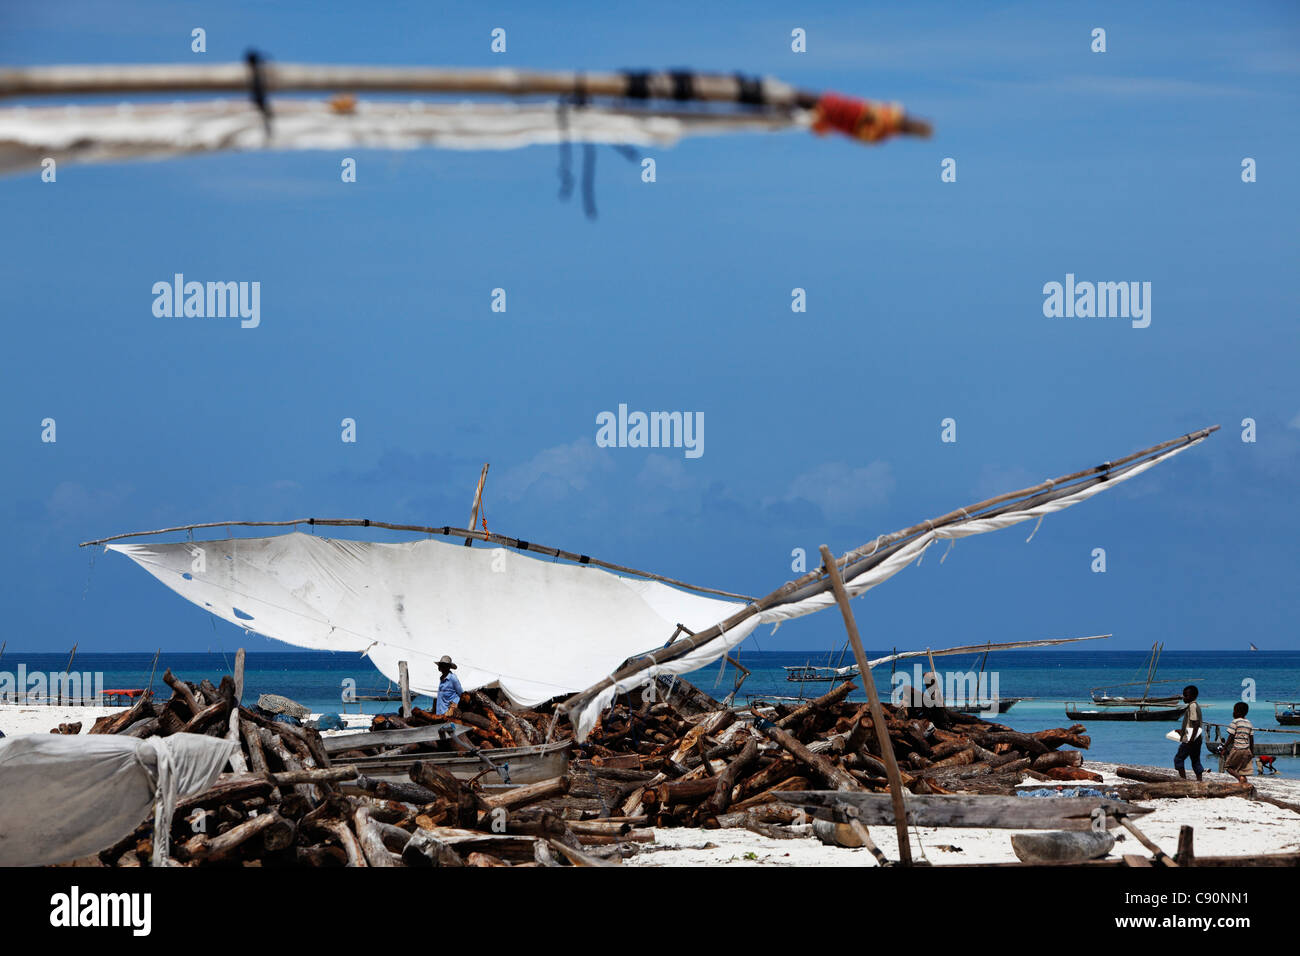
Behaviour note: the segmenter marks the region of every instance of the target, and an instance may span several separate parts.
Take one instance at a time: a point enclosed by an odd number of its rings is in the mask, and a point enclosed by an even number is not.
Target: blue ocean
[[[1089,710],[1091,688],[1145,679],[1147,651],[1066,651],[1040,650],[992,654],[984,671],[1001,697],[1028,697],[994,720],[1024,731],[1070,725],[1064,710],[1070,700]],[[1198,685],[1206,721],[1227,724],[1235,701],[1250,701],[1250,718],[1257,728],[1276,728],[1273,701],[1300,700],[1300,651],[1225,652],[1221,651],[1167,651],[1160,657],[1158,679],[1171,681],[1153,688],[1152,693],[1178,693],[1186,682]],[[344,691],[375,696],[396,689],[366,661],[353,654],[304,651],[250,652],[246,660],[246,700],[265,692],[284,694],[319,712],[396,711],[397,702],[342,703]],[[1176,746],[1164,737],[1177,723],[1085,722],[1092,741],[1089,759],[1170,766]],[[852,663],[836,653],[746,651],[737,658],[751,671],[736,696],[741,704],[751,697],[816,697],[830,688],[830,684],[787,682],[785,666]],[[104,688],[149,687],[154,658],[152,653],[76,654],[72,671],[102,673]],[[198,653],[161,653],[151,679],[155,693],[170,694],[160,676],[167,668],[188,681],[210,678],[214,683],[233,669],[233,651]],[[68,663],[68,654],[10,652],[0,659],[0,671],[14,674],[22,664],[28,672],[61,672]],[[700,688],[720,699],[732,690],[737,674],[734,667],[715,665],[687,676]],[[947,657],[936,661],[941,672],[974,672],[980,666],[974,658]],[[1300,758],[1277,758],[1282,777],[1300,777]],[[872,671],[884,698],[892,686],[888,664]],[[912,676],[914,660],[898,661],[897,668]],[[885,656],[890,650],[868,650],[869,658]],[[1116,692],[1141,693],[1141,686]],[[0,710],[0,731],[4,730],[4,713]],[[851,699],[866,699],[859,690]]]

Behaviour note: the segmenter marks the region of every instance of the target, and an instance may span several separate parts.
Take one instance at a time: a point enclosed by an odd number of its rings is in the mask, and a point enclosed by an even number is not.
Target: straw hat
[[[444,655],[436,662],[440,666],[446,665],[445,666],[453,670],[457,668],[457,666],[448,655]]]

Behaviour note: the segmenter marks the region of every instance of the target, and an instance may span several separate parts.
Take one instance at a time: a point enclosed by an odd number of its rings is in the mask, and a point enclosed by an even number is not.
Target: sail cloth
[[[171,821],[176,799],[210,789],[236,748],[234,742],[202,735],[180,734],[143,740],[119,735],[64,735],[36,734],[0,738],[0,867],[46,865],[71,861],[105,849],[128,836],[154,809],[156,821]],[[165,842],[168,826],[155,827]]]
[[[1203,437],[1175,447],[1089,483],[1080,488],[1031,506],[1027,504],[984,517],[976,517],[929,529],[908,540],[877,563],[856,574],[845,573],[845,588],[850,598],[860,596],[920,559],[931,545],[941,539],[955,539],[995,531],[1061,511],[1141,474],[1163,461],[1203,441]],[[600,715],[619,694],[627,693],[663,673],[683,673],[675,667],[678,661],[670,660],[649,667],[599,690],[582,706],[571,709],[568,714],[579,739],[585,739]],[[808,589],[817,593],[769,607],[740,623],[735,630],[742,630],[753,621],[775,624],[833,606],[837,602],[824,577],[821,582]],[[706,642],[691,652],[690,657],[702,657],[704,661],[718,660],[725,651],[715,650],[712,642]],[[733,631],[727,631],[717,642],[730,645]],[[714,623],[726,619],[720,616]]]
[[[110,545],[185,598],[239,627],[294,645],[322,650],[363,652],[388,679],[399,679],[398,661],[407,660],[410,686],[415,693],[435,695],[440,680],[435,661],[447,654],[458,664],[457,674],[467,690],[496,683],[518,705],[529,706],[582,689],[603,678],[626,659],[667,644],[680,622],[694,632],[736,613],[744,604],[691,594],[660,583],[619,576],[594,567],[552,562],[500,548],[471,548],[432,539],[391,544],[327,538],[297,532],[269,537],[190,542]],[[755,622],[676,662],[670,673],[685,673],[718,659],[752,632]]]
[[[57,161],[106,162],[145,158],[162,159],[186,154],[234,150],[333,150],[349,148],[408,149],[423,147],[506,150],[537,144],[572,142],[621,144],[644,147],[669,147],[687,136],[806,128],[812,124],[812,113],[802,110],[660,112],[631,107],[545,103],[466,103],[350,101],[342,109],[337,101],[276,99],[269,138],[262,113],[248,100],[189,101],[166,103],[0,109],[0,175],[38,167],[47,156]]]
[[[1201,442],[1203,438],[1173,448],[1150,459],[1137,463],[1079,490],[1032,507],[1014,509],[993,516],[968,519],[925,531],[909,541],[878,564],[845,581],[845,589],[850,597],[859,596],[920,559],[933,543],[945,539],[952,540],[999,530],[1052,514],[1087,500],[1150,469],[1159,463]],[[836,600],[833,593],[828,589],[804,599],[777,605],[759,614],[761,622],[780,622],[836,605]]]

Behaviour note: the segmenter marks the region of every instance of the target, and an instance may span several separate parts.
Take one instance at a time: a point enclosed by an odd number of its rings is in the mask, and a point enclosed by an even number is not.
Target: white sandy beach
[[[1176,851],[1180,826],[1194,826],[1194,849],[1199,856],[1223,856],[1300,851],[1300,814],[1261,802],[1238,797],[1202,799],[1165,799],[1141,802],[1154,811],[1134,821],[1146,836],[1171,855]],[[784,840],[772,839],[741,829],[713,830],[682,828],[656,830],[656,844],[643,846],[639,853],[624,861],[625,866],[876,866],[876,860],[868,850],[826,846],[814,837]],[[1018,831],[983,828],[918,828],[913,831],[913,856],[936,865],[1017,862],[1009,836]],[[1300,805],[1300,780],[1251,777],[1251,782],[1263,793]],[[869,834],[888,858],[898,860],[896,833],[892,827],[872,826]],[[1103,784],[1079,783],[1080,787],[1132,783],[1115,775],[1116,764],[1088,761],[1083,767],[1103,775]],[[1151,854],[1121,829],[1112,856],[1125,853]],[[1232,777],[1207,770],[1206,781],[1231,781]],[[1028,786],[1045,786],[1031,781]]]
[[[81,733],[87,733],[97,718],[116,712],[122,708],[107,707],[7,704],[0,704],[0,731],[9,736],[37,733],[47,733],[64,723],[82,723]]]

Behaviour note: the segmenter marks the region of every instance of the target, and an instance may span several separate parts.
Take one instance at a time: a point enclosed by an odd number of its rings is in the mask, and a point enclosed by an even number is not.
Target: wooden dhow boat
[[[1145,679],[1093,688],[1091,694],[1093,703],[1099,706],[1110,707],[1178,707],[1182,700],[1181,692],[1150,696],[1151,685],[1186,684],[1202,678],[1193,678],[1181,681],[1173,679],[1155,679],[1159,660],[1164,648],[1163,643],[1155,642],[1148,660]],[[1142,685],[1143,689],[1141,696],[1113,695],[1105,692],[1115,688],[1137,687]]]
[[[221,521],[126,534],[85,542],[123,554],[180,596],[237,627],[297,646],[362,654],[391,681],[409,671],[408,686],[415,694],[435,694],[439,684],[436,661],[445,654],[456,660],[465,690],[497,686],[513,705],[528,707],[571,693],[561,706],[582,741],[614,699],[660,678],[689,673],[722,659],[763,623],[777,624],[839,605],[831,582],[840,578],[846,597],[861,595],[918,561],[935,542],[966,538],[1037,520],[1088,500],[1201,443],[1219,427],[1212,426],[1091,467],[977,503],[878,538],[840,557],[834,577],[824,565],[760,598],[708,588],[473,527],[483,484],[476,493],[470,528],[434,527],[356,519],[297,519],[285,521]],[[377,529],[418,534],[415,540],[385,541],[317,536],[322,527],[347,527],[367,535]],[[232,527],[278,527],[287,532],[263,537],[235,537]],[[185,540],[126,544],[122,539],[184,532]],[[224,527],[228,537],[196,541],[193,530]],[[461,547],[438,538],[485,542],[492,548]],[[911,650],[881,661],[929,653]],[[975,654],[990,647],[977,645],[962,651]]]
[[[1173,707],[1162,707],[1142,706],[1130,710],[1104,707],[1091,709],[1085,709],[1073,702],[1068,702],[1065,713],[1067,718],[1078,721],[1106,721],[1169,722],[1181,720],[1185,710],[1185,706]]]

